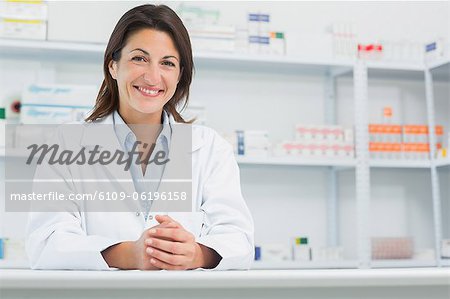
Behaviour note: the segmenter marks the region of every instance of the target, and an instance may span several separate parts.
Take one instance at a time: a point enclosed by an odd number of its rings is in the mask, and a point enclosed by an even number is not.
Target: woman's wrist
[[[196,260],[196,267],[193,268],[198,268],[211,269],[216,267],[219,263],[221,259],[221,256],[214,250],[208,247],[198,243],[196,243],[196,251],[197,255]]]
[[[134,269],[138,269],[137,258],[137,253],[138,251],[136,242],[130,241],[125,241],[127,242],[122,242],[109,247],[101,252],[102,255],[107,264],[112,268],[126,269],[129,270]]]

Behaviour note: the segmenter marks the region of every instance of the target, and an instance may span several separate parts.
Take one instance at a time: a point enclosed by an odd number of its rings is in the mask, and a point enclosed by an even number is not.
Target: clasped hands
[[[138,264],[136,268],[143,270],[152,270],[156,269],[173,270],[182,270],[193,269],[203,267],[207,268],[217,265],[220,260],[220,256],[213,250],[196,242],[194,235],[185,229],[177,222],[170,217],[165,215],[158,215],[154,218],[158,221],[159,225],[155,226],[144,231],[140,238],[135,241],[135,247]]]

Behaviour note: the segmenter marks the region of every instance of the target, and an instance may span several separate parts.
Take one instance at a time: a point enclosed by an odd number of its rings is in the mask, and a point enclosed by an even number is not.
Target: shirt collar
[[[127,138],[132,138],[133,143],[136,139],[134,134],[128,126],[120,115],[116,109],[113,115],[113,119],[114,129],[120,144],[126,149],[126,144]],[[163,127],[157,139],[156,138],[156,143],[162,142],[164,139],[170,147],[171,133],[172,131],[168,113],[163,109],[162,116],[162,123]]]

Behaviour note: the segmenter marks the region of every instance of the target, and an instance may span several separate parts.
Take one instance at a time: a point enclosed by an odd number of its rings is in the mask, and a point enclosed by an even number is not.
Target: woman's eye
[[[163,61],[163,63],[162,64],[166,66],[176,67],[175,66],[175,64],[173,62],[169,61]]]
[[[141,62],[145,62],[145,58],[141,56],[136,56],[131,59],[134,61]]]

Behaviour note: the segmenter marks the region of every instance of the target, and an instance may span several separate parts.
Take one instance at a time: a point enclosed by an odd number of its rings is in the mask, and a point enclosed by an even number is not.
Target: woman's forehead
[[[130,52],[134,49],[142,49],[150,53],[150,50],[154,51],[163,52],[167,54],[174,55],[176,54],[178,57],[178,52],[174,42],[169,34],[165,32],[152,29],[142,29],[130,35],[125,46]]]

